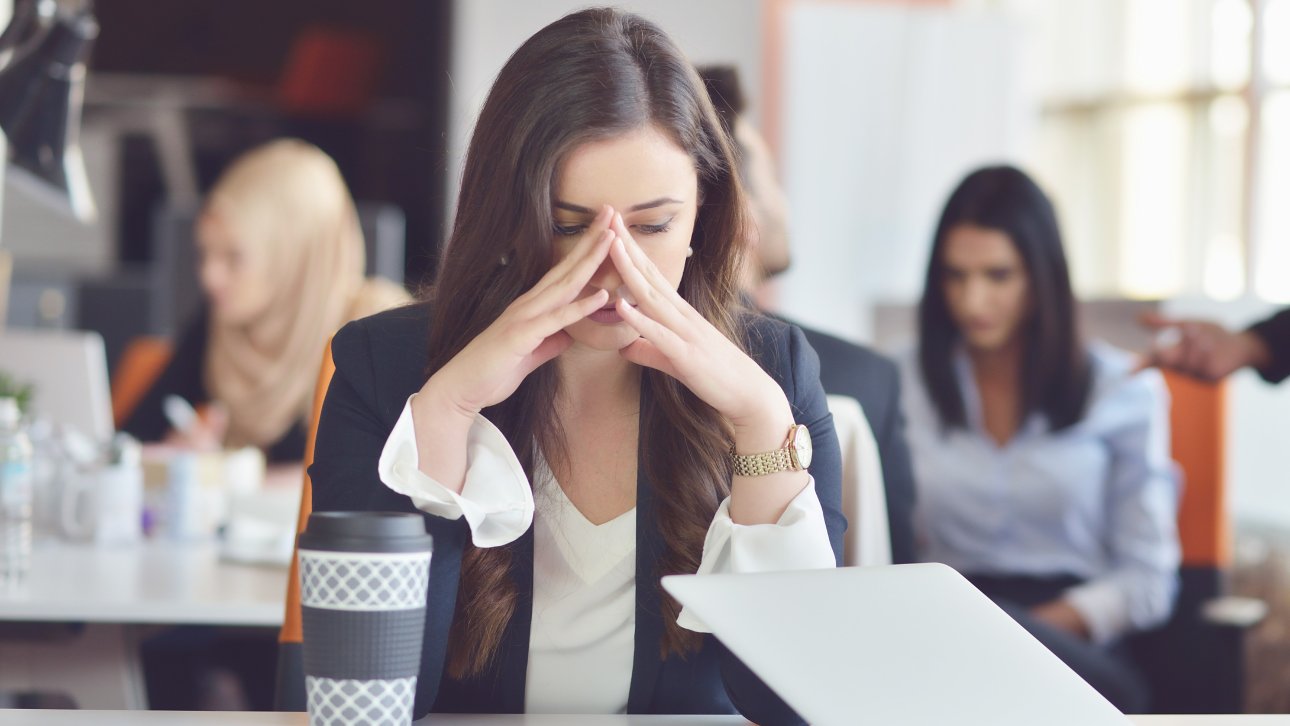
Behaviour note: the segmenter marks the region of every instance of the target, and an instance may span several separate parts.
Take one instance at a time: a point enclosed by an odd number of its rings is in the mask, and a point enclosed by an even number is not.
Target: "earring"
[[[686,253],[686,257],[689,258],[693,256],[694,252],[694,250],[692,246],[688,246],[687,249]]]
[[[508,254],[504,254],[500,256],[499,265],[504,267],[508,265],[510,260]]]

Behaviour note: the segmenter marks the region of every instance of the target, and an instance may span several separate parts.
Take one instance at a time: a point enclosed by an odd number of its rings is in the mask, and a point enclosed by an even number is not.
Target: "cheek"
[[[1007,311],[1007,318],[1012,326],[1017,326],[1023,323],[1028,316],[1031,307],[1029,290],[1025,282],[1012,282],[1000,288],[997,298],[1001,301],[999,307]]]
[[[571,236],[557,235],[553,238],[551,247],[552,253],[552,265],[557,264],[568,256],[568,255],[584,235],[577,235]]]
[[[942,285],[942,289],[947,308],[951,314],[956,317],[960,317],[963,302],[964,286],[961,282],[946,281]]]
[[[693,230],[693,223],[682,228],[678,226],[666,234],[654,235],[638,240],[642,248],[654,264],[672,284],[674,288],[678,287],[688,261],[687,253],[691,245]]]

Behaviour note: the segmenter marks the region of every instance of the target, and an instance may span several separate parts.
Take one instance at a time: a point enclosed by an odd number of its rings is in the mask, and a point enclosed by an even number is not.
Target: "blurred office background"
[[[1088,303],[1091,330],[1130,348],[1148,344],[1132,315],[1155,308],[1242,325],[1290,297],[1290,42],[1290,0],[641,0],[617,3],[660,22],[697,62],[737,65],[755,118],[777,154],[790,205],[795,265],[777,286],[784,313],[842,336],[891,348],[911,337],[909,306],[919,293],[935,218],[951,186],[974,165],[1006,159],[1034,171],[1057,200],[1078,290]],[[42,203],[17,183],[6,183],[0,245],[16,259],[9,321],[12,325],[91,328],[103,331],[112,357],[133,334],[174,334],[194,305],[190,225],[194,208],[218,171],[238,153],[274,136],[295,135],[316,143],[336,158],[362,207],[372,246],[371,265],[416,287],[428,279],[449,223],[466,139],[494,74],[520,41],[559,15],[587,4],[565,0],[184,0],[101,0],[93,5],[101,26],[87,82],[82,142],[100,218],[87,226]],[[1226,468],[1246,576],[1237,583],[1276,602],[1282,569],[1278,541],[1290,537],[1290,464],[1284,431],[1290,412],[1290,387],[1265,387],[1247,371],[1230,384]],[[1290,710],[1290,696],[1253,688],[1253,710]],[[1253,649],[1252,656],[1288,665],[1290,652]],[[1290,638],[1275,617],[1265,625],[1269,643]]]

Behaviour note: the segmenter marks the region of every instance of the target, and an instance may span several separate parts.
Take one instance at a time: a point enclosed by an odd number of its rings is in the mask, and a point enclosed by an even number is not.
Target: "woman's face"
[[[217,212],[207,210],[199,217],[196,227],[200,281],[215,319],[225,324],[240,325],[248,324],[267,310],[272,295],[272,281],[268,279],[265,251],[248,244],[236,234]]]
[[[688,153],[651,125],[615,138],[583,144],[573,150],[557,169],[553,200],[554,229],[556,254],[562,258],[585,233],[602,206],[609,205],[621,214],[632,236],[675,289],[681,282],[697,213],[698,180],[694,162]],[[589,296],[604,288],[610,294],[605,308],[565,328],[576,344],[599,350],[618,350],[632,343],[638,336],[612,309],[619,296],[630,298],[620,274],[608,256],[579,297]]]
[[[951,315],[969,348],[983,352],[995,351],[1011,344],[1017,339],[1031,308],[1028,275],[1022,257],[1009,236],[1001,231],[967,224],[952,227],[945,238],[940,264],[944,295]]]

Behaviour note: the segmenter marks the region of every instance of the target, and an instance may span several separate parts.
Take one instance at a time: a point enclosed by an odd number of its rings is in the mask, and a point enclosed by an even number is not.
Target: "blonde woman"
[[[180,338],[172,360],[123,428],[144,440],[167,439],[196,447],[257,446],[267,453],[270,484],[299,485],[315,375],[327,340],[345,322],[405,303],[410,298],[402,287],[386,280],[364,279],[364,245],[352,198],[334,161],[315,145],[286,138],[268,143],[243,154],[220,176],[196,222],[200,280],[207,301],[204,309]],[[143,643],[143,659],[151,705],[168,710],[271,708],[275,638],[258,633],[183,626],[160,634]],[[169,395],[178,395],[193,405],[216,404],[214,414],[185,432],[172,432],[162,404]]]
[[[335,162],[316,146],[297,140],[285,139],[267,143],[240,156],[217,181],[195,225],[200,278],[207,306],[180,339],[172,361],[123,427],[145,441],[173,437],[198,446],[255,446],[264,450],[269,461],[299,472],[315,375],[326,340],[344,323],[409,301],[404,288],[382,279],[364,279],[364,244],[353,201]],[[163,400],[176,394],[195,406],[216,403],[218,413],[186,432],[173,432],[163,410]]]

